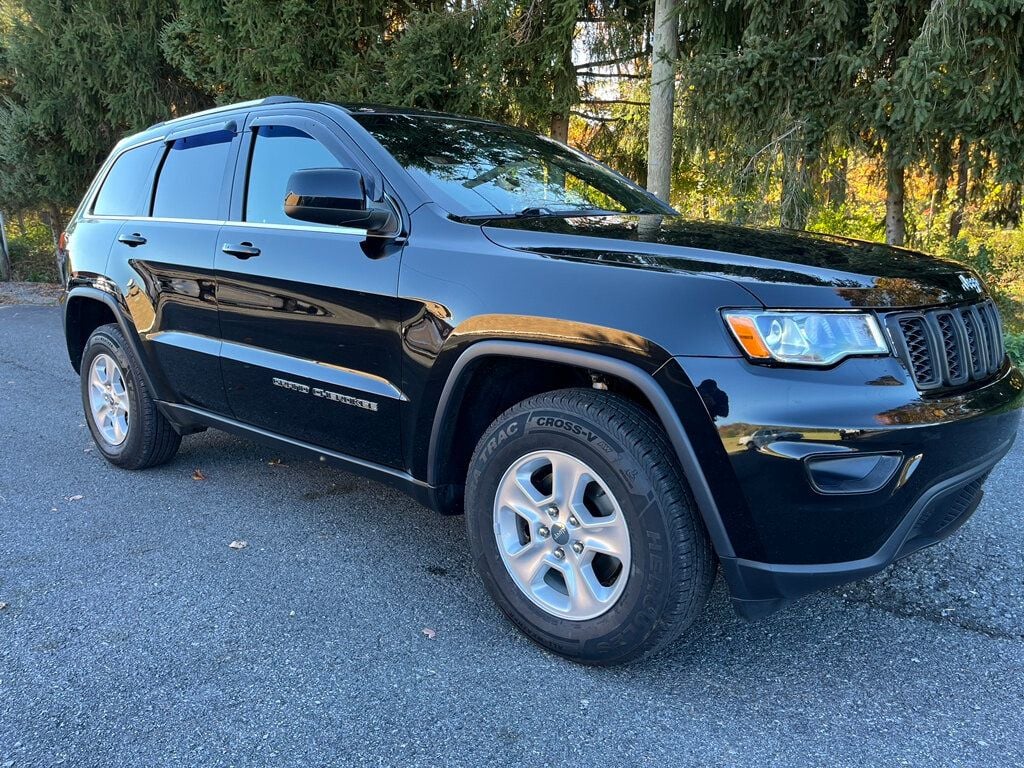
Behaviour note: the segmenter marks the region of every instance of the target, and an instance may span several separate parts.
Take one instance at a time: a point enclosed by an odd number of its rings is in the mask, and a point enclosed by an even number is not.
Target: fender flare
[[[129,321],[124,310],[113,294],[92,286],[78,286],[68,291],[63,304],[63,315],[62,320],[66,341],[68,337],[68,311],[73,299],[82,298],[98,301],[106,305],[111,311],[135,358],[139,363],[139,371],[149,391],[156,397],[157,392],[150,372],[145,364],[146,358],[141,347],[141,343],[133,323]]]
[[[688,435],[677,412],[662,388],[651,375],[635,365],[623,360],[585,351],[534,343],[502,340],[476,342],[460,355],[449,374],[441,394],[431,431],[428,453],[428,483],[433,485],[437,475],[442,429],[454,413],[453,398],[464,384],[466,368],[481,357],[517,357],[571,365],[601,372],[626,380],[638,388],[651,404],[676,453],[716,552],[721,557],[733,557],[735,553],[714,497]]]

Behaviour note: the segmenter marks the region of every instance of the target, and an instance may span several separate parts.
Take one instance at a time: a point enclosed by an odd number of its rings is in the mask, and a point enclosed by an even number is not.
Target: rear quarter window
[[[138,215],[149,190],[150,172],[162,147],[161,142],[153,142],[126,151],[118,156],[106,177],[96,198],[92,213],[96,215],[117,216]]]
[[[152,213],[154,217],[210,220],[217,219],[220,208],[222,188],[234,133],[227,131],[216,131],[209,133],[176,139],[170,144],[159,173],[155,192]]]

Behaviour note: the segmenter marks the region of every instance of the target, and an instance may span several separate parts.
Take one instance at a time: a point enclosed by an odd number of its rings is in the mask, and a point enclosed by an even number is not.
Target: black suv
[[[998,312],[975,275],[955,264],[872,243],[680,220],[669,206],[587,156],[544,137],[482,120],[396,108],[318,104],[274,96],[163,123],[121,142],[99,172],[64,237],[66,339],[92,434],[107,460],[133,470],[168,461],[186,434],[213,427],[296,449],[397,486],[440,513],[466,512],[471,557],[495,603],[531,638],[560,654],[587,663],[621,663],[659,650],[699,615],[720,565],[739,614],[760,617],[805,594],[871,574],[954,531],[977,507],[985,478],[1015,439],[1024,377],[1006,358]]]

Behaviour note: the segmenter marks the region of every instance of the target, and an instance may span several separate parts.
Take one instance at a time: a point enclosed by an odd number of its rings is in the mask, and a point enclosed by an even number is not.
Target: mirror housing
[[[284,202],[284,212],[288,217],[302,221],[335,226],[364,229],[370,234],[386,234],[397,230],[397,219],[390,207],[381,206],[368,200],[362,174],[354,169],[324,168],[297,171],[290,176]]]

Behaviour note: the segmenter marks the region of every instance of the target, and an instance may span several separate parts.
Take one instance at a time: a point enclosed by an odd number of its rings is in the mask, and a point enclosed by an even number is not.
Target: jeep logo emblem
[[[976,292],[981,293],[983,289],[981,284],[978,278],[961,273],[958,276],[963,288],[966,290],[972,290]]]

